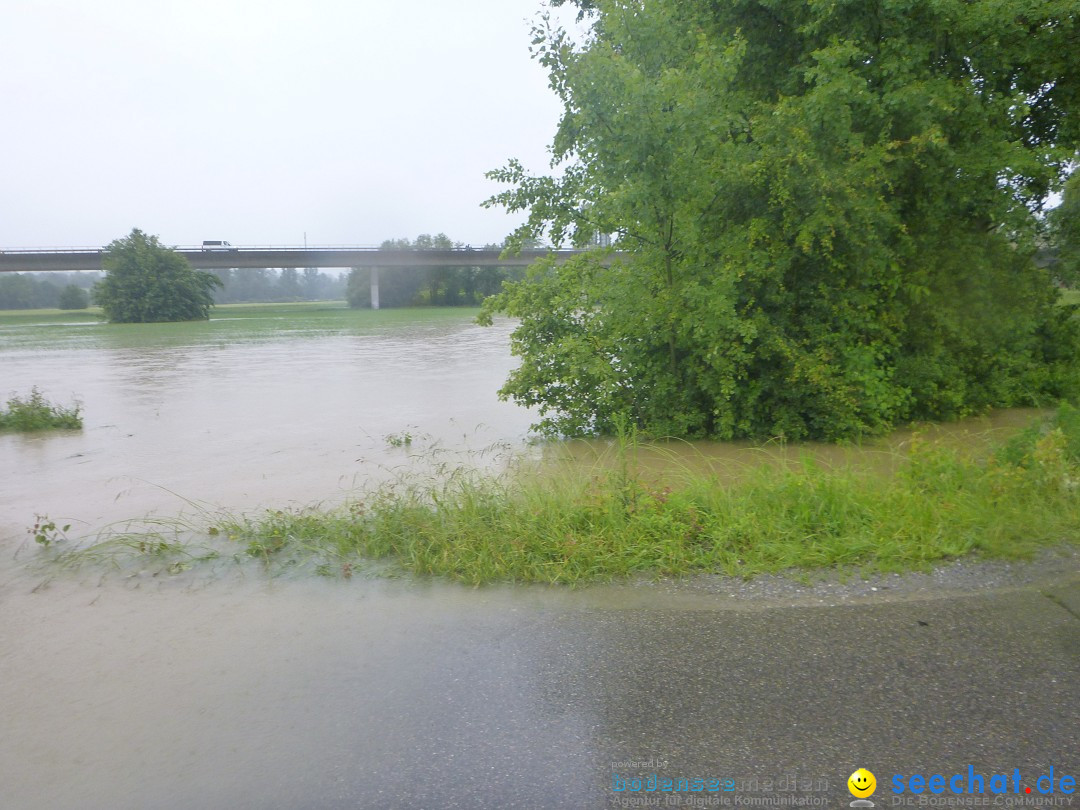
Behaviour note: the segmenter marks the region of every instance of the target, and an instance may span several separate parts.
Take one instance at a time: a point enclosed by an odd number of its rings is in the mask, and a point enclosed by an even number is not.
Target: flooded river
[[[85,402],[84,430],[33,436],[0,435],[0,799],[0,808],[476,808],[617,806],[613,773],[755,780],[748,796],[763,800],[761,780],[787,778],[794,769],[813,780],[824,806],[847,804],[844,780],[855,765],[959,767],[973,758],[968,741],[977,737],[980,768],[1052,765],[1076,718],[1076,657],[1067,613],[1042,597],[957,604],[943,621],[940,608],[793,608],[757,606],[711,595],[675,602],[644,589],[467,588],[405,581],[268,580],[253,566],[216,579],[108,576],[95,572],[51,579],[20,566],[35,552],[25,533],[36,513],[73,524],[73,535],[150,513],[168,517],[200,505],[241,510],[337,501],[410,465],[465,458],[484,463],[521,446],[533,415],[495,396],[512,364],[505,321],[488,330],[471,324],[471,313],[451,311],[370,312],[259,308],[204,323],[124,326],[16,323],[0,324],[0,393],[26,393],[35,385],[52,400]],[[809,452],[828,463],[893,458],[911,434],[902,433],[867,450],[678,444],[644,452],[645,463],[729,470]],[[959,694],[999,696],[992,705],[1008,736],[977,722],[938,728]],[[972,442],[1027,421],[1031,414],[1013,412],[951,428],[951,441]],[[603,445],[574,442],[565,453],[593,464]],[[854,666],[842,652],[852,634],[870,651]],[[848,715],[853,695],[872,724],[853,724]],[[957,669],[967,658],[1007,663]],[[898,644],[914,668],[897,670]],[[1060,733],[1043,720],[1062,717]]]
[[[374,480],[382,480],[418,455],[430,460],[468,450],[475,454],[522,441],[532,417],[526,410],[498,400],[496,392],[513,363],[508,350],[508,321],[487,329],[472,324],[473,312],[436,310],[384,311],[283,307],[250,309],[250,315],[184,324],[113,325],[84,323],[0,326],[0,394],[25,394],[35,385],[52,400],[67,403],[75,396],[84,403],[84,430],[34,435],[0,434],[0,543],[24,536],[36,513],[73,525],[73,532],[86,532],[152,512],[165,516],[192,509],[189,503],[236,510],[338,501]]]

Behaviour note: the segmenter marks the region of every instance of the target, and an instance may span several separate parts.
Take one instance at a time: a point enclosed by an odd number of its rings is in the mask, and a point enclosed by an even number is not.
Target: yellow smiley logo
[[[859,768],[848,778],[848,787],[851,794],[857,798],[864,798],[870,796],[876,788],[876,778],[870,771],[864,768]]]

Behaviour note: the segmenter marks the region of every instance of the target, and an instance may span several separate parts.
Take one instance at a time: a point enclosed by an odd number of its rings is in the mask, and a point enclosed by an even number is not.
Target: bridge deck
[[[195,269],[261,268],[325,268],[431,266],[489,267],[494,266],[524,266],[552,253],[561,260],[586,252],[578,250],[524,250],[519,255],[504,257],[499,250],[470,249],[438,250],[385,250],[369,248],[240,248],[208,250],[181,248],[176,251],[184,256]],[[58,249],[54,250],[12,250],[0,252],[0,272],[83,271],[101,271],[103,250],[83,249]]]

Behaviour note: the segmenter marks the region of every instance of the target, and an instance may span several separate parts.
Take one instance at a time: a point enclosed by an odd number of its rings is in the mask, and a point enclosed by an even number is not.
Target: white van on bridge
[[[202,251],[236,251],[239,249],[232,246],[230,242],[222,240],[204,240],[202,243]]]

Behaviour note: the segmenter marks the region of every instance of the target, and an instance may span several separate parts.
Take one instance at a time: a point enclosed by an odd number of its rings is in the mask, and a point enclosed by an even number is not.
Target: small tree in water
[[[93,292],[95,302],[102,307],[108,320],[115,323],[185,321],[207,319],[213,303],[213,288],[221,286],[221,281],[211,273],[194,270],[183,256],[161,245],[157,236],[149,236],[138,229],[133,229],[130,235],[110,243],[102,260],[106,277],[95,285]]]

